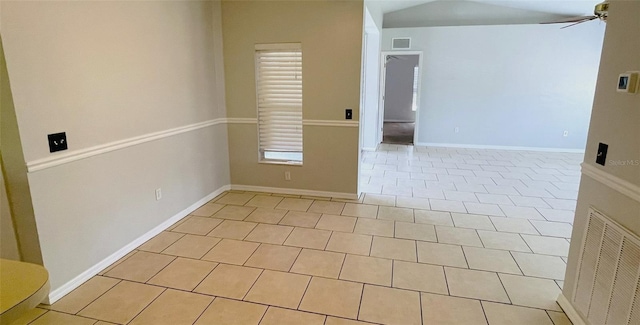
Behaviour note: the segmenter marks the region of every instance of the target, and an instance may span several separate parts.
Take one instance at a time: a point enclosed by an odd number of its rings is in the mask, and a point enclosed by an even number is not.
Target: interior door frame
[[[415,114],[415,121],[413,143],[415,147],[419,133],[419,115],[421,108],[420,102],[421,100],[421,87],[423,71],[423,51],[400,51],[397,50],[393,51],[381,51],[380,62],[380,77],[379,100],[378,118],[377,139],[378,144],[382,143],[383,137],[384,113],[384,104],[386,88],[386,64],[388,55],[418,55],[418,80],[417,84],[418,90],[416,98],[417,107]]]

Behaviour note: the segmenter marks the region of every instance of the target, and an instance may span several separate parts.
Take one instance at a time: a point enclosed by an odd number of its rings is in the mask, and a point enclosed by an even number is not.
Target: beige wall
[[[15,260],[21,260],[17,244],[17,240],[10,209],[4,181],[3,173],[0,170],[0,258]]]
[[[3,176],[3,186],[7,193],[7,204],[2,203],[2,243],[16,241],[22,260],[33,263],[42,264],[42,257],[32,202],[32,198],[28,181],[22,146],[8,72],[4,52],[4,40],[0,37],[0,158]],[[14,227],[13,232],[4,226],[11,223]],[[11,247],[9,243],[6,247]],[[15,255],[15,251],[11,255]]]
[[[226,1],[222,3],[227,113],[229,118],[256,118],[254,58],[255,44],[301,42],[303,54],[303,119],[344,121],[344,108],[353,108],[354,122],[358,120],[357,112],[359,108],[362,43],[363,1]],[[258,163],[257,134],[256,124],[229,124],[231,184],[324,191],[355,194],[357,190],[358,156],[358,127],[305,126],[303,130],[304,166],[284,166]],[[292,181],[284,181],[284,171],[291,171]]]
[[[195,1],[103,2],[80,1],[60,2],[3,2],[0,30],[3,37],[20,133],[27,163],[40,159],[75,153],[93,146],[102,145],[224,117],[220,2]],[[229,183],[227,130],[225,124],[216,124],[44,169],[29,172],[28,176],[45,267],[50,271],[52,291],[57,289],[171,217]],[[50,154],[47,147],[47,133],[67,131],[69,151]],[[163,200],[155,201],[155,188],[162,188]]]
[[[21,128],[29,129],[22,134],[26,161],[50,156],[46,140],[47,134],[66,130],[71,150],[83,148],[223,116],[213,104],[217,98],[215,90],[213,26],[211,3],[179,1],[146,2],[46,1],[20,1],[3,4],[2,30],[11,80],[14,85],[13,93]],[[28,88],[18,86],[29,84]]]
[[[640,161],[640,94],[633,95],[617,93],[616,88],[619,74],[628,71],[640,71],[640,1],[636,0],[630,1],[614,1],[610,6],[610,19],[607,24],[595,97],[585,157],[586,162],[610,174],[621,178],[636,185],[640,186],[640,168],[637,164],[622,166],[609,163],[609,161]],[[606,167],[595,164],[595,159],[599,141],[609,145]]]
[[[618,74],[631,70],[640,71],[640,1],[612,1],[610,8],[594,102],[585,158],[585,164],[594,166],[604,173],[615,176],[636,186],[640,186],[640,121],[640,94],[630,95],[616,92]],[[622,194],[593,179],[587,175],[583,175],[580,187],[573,233],[563,293],[570,301],[574,293],[573,286],[577,271],[580,247],[584,236],[588,206],[596,208],[635,234],[640,236],[640,202]],[[603,167],[594,163],[599,141],[609,144],[607,164]],[[616,165],[614,161],[636,162],[629,165]]]

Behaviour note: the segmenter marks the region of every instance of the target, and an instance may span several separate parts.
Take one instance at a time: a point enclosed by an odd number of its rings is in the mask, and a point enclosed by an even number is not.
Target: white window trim
[[[257,129],[258,145],[258,162],[262,164],[271,164],[284,165],[303,166],[304,156],[303,150],[300,152],[302,160],[270,159],[265,158],[265,154],[261,148],[260,137],[260,101],[258,91],[259,75],[258,52],[261,51],[289,51],[293,50],[302,51],[301,43],[279,43],[275,44],[256,44],[255,47],[254,61],[256,89],[256,111],[257,121],[256,125]],[[302,118],[300,124],[300,128],[303,129]],[[302,145],[303,147],[303,140]]]
[[[276,44],[255,44],[255,50],[257,51],[274,50],[302,50],[301,43],[278,43]]]
[[[412,110],[413,112],[417,111],[418,105],[419,107],[418,99],[419,87],[418,89],[419,81],[419,65],[415,65],[413,74],[412,95]]]

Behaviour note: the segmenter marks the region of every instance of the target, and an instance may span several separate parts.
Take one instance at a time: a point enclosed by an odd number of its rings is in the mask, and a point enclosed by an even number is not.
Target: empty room
[[[0,141],[2,188],[0,200],[0,324],[533,324],[639,324],[640,224],[640,1],[427,1],[332,1],[0,1]]]

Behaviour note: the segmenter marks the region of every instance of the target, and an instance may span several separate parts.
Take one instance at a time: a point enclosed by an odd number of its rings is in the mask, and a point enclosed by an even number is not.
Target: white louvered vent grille
[[[636,285],[635,292],[633,299],[633,303],[631,313],[628,324],[640,324],[640,286]]]
[[[393,38],[392,41],[392,49],[395,50],[406,50],[411,48],[411,38]]]
[[[594,209],[590,208],[585,238],[583,243],[576,280],[573,301],[576,307],[587,319],[589,324],[610,324],[615,325],[622,324],[640,324],[640,297],[639,293],[640,255],[640,241],[632,233],[616,224],[610,219]]]
[[[605,225],[603,221],[590,216],[587,227],[579,269],[579,272],[577,278],[577,287],[575,291],[575,296],[574,301],[577,307],[586,315],[584,311],[588,311],[591,298],[591,294],[593,287],[593,281],[598,260],[599,249]]]
[[[611,324],[623,324],[626,320],[626,314],[630,305],[635,298],[637,303],[637,295],[634,291],[637,281],[637,265],[640,264],[640,247],[632,243],[629,239],[625,238],[622,245],[621,258],[618,264],[617,276],[614,283],[609,314],[606,323]],[[640,320],[636,315],[636,320],[629,323],[634,324],[639,324]]]

